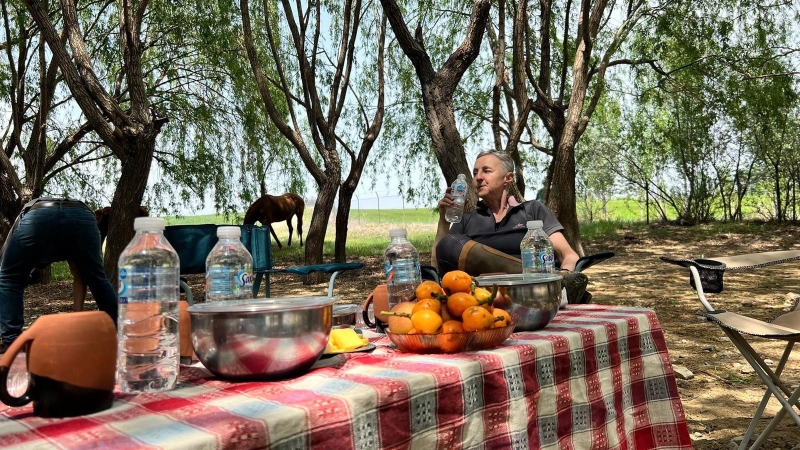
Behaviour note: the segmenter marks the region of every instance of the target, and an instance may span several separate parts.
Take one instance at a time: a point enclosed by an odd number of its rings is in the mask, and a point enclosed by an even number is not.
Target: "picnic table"
[[[417,355],[397,351],[385,337],[376,337],[374,352],[345,354],[321,360],[306,375],[282,381],[232,382],[215,379],[202,368],[182,367],[179,388],[165,393],[132,395],[117,393],[113,408],[95,415],[64,419],[34,418],[30,407],[0,409],[0,447],[9,449],[92,448],[185,448],[364,449],[387,448],[451,449],[492,448],[634,448],[691,449],[692,445],[662,330],[654,312],[650,309],[593,305],[571,305],[562,310],[543,331],[515,333],[497,349],[447,355]]]

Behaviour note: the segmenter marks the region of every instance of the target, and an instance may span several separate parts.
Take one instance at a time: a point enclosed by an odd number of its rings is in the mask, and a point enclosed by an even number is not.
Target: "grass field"
[[[419,251],[429,252],[433,244],[438,214],[432,207],[400,210],[352,210],[348,227],[347,257],[358,257],[379,255],[383,253],[389,240],[388,231],[392,228],[405,227],[408,231],[410,240]],[[638,203],[632,200],[614,200],[606,206],[613,220],[597,220],[590,222],[582,218],[581,235],[584,242],[607,238],[625,231],[636,231],[648,226],[644,223]],[[283,246],[282,250],[274,246],[274,258],[302,259],[305,249],[298,246],[297,228],[295,220],[291,222],[295,229],[291,248],[287,247],[288,229],[285,222],[275,223],[273,227]],[[199,215],[178,218],[174,217],[166,218],[167,225],[228,224],[240,224],[243,216]],[[758,227],[760,222],[744,222],[730,223],[717,222],[697,228],[698,239],[722,233],[736,233]],[[329,219],[324,248],[325,259],[333,258],[335,237],[334,214]],[[57,280],[71,280],[71,275],[65,262],[53,264],[52,279]],[[307,208],[303,220],[303,239],[305,240],[313,212],[312,208]]]

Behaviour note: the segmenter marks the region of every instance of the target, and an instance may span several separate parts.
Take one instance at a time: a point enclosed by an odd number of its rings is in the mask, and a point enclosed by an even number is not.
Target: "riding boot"
[[[437,261],[440,275],[452,270],[462,270],[473,276],[489,273],[500,273],[517,274],[522,272],[521,260],[488,246],[479,243],[470,239],[466,235],[454,234],[447,234],[436,246]],[[571,272],[564,276],[562,283],[567,292],[567,299],[569,304],[587,303],[591,302],[591,295],[586,290],[588,279],[585,274],[578,272]]]
[[[588,283],[588,279],[585,274],[578,272],[570,272],[563,277],[562,286],[567,290],[567,299],[569,304],[575,304],[590,303],[592,295],[586,291]]]
[[[448,234],[436,245],[437,260],[440,273],[445,273],[452,270],[462,270],[473,276],[489,273],[495,273],[499,272],[513,274],[522,272],[521,260],[490,247],[469,239],[466,235]]]

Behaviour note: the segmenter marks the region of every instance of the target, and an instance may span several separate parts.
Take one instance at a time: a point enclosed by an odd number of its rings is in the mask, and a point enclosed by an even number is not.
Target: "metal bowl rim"
[[[355,314],[362,310],[361,305],[349,304],[343,304],[339,305],[333,305],[333,316],[335,317],[342,316],[350,314]]]
[[[216,301],[193,305],[187,308],[187,312],[191,314],[228,313],[247,313],[254,312],[258,313],[269,312],[279,312],[305,310],[315,309],[332,305],[341,299],[337,297],[317,296],[306,296],[304,297],[281,297],[258,299],[230,300]]]
[[[559,281],[564,278],[560,275],[556,274],[536,273],[528,274],[514,274],[494,275],[480,276],[473,278],[477,286],[490,286],[495,284],[499,286],[520,286],[525,285],[547,283],[555,281]]]

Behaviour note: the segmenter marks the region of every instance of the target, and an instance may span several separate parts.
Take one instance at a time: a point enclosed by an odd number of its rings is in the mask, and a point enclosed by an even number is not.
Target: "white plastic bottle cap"
[[[543,228],[543,221],[539,220],[536,220],[532,221],[528,221],[526,225],[528,229],[539,228]]]
[[[140,217],[134,219],[134,231],[163,231],[165,227],[165,222],[163,218],[155,217]]]
[[[241,231],[240,227],[236,226],[220,226],[217,230],[217,236],[220,238],[239,238],[241,235]]]
[[[407,237],[407,230],[404,228],[399,228],[395,229],[390,229],[389,234],[390,238],[399,237]]]

